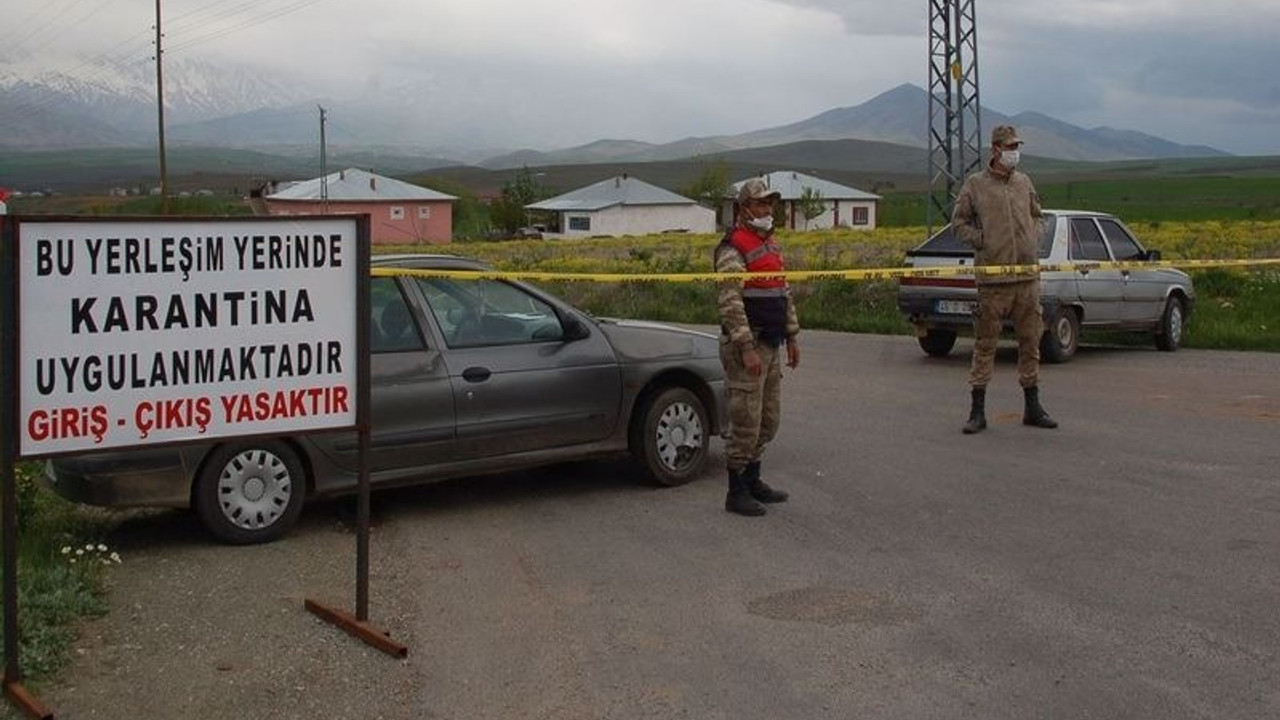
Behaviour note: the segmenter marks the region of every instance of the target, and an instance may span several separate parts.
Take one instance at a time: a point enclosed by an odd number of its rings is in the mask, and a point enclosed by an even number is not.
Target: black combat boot
[[[1050,417],[1040,404],[1038,394],[1038,387],[1033,386],[1024,388],[1025,407],[1023,421],[1024,425],[1050,429],[1057,428],[1059,424]]]
[[[766,508],[754,499],[751,495],[746,478],[741,473],[730,470],[728,471],[729,489],[726,497],[725,506],[726,511],[747,516],[758,516],[766,513]]]
[[[778,503],[785,502],[789,496],[787,492],[774,489],[760,479],[760,461],[755,461],[748,464],[742,473],[742,477],[746,481],[751,497],[762,503]]]
[[[971,391],[971,410],[969,418],[962,430],[964,434],[975,434],[984,430],[987,426],[987,422],[985,416],[985,401],[986,387],[973,387]]]

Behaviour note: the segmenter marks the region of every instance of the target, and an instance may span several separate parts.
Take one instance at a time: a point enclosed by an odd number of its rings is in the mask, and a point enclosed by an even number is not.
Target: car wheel
[[[701,473],[708,455],[709,444],[707,412],[702,401],[694,392],[682,387],[669,387],[652,395],[637,415],[631,436],[631,447],[650,478],[662,485],[673,486],[687,483]]]
[[[1062,363],[1070,359],[1076,352],[1078,347],[1080,328],[1080,319],[1073,308],[1061,308],[1056,313],[1041,339],[1041,355],[1044,360],[1051,363]]]
[[[926,334],[918,337],[919,344],[923,351],[930,356],[941,357],[948,355],[954,346],[958,334],[953,330],[941,328],[928,328]]]
[[[1177,297],[1170,297],[1167,301],[1155,338],[1155,346],[1162,351],[1175,351],[1180,347],[1184,330],[1185,310],[1182,301]]]
[[[197,478],[194,500],[197,515],[206,528],[219,539],[232,544],[251,544],[268,542],[277,539],[293,526],[301,510],[306,486],[303,466],[295,452],[283,443],[275,440],[224,445],[215,450],[206,460]]]

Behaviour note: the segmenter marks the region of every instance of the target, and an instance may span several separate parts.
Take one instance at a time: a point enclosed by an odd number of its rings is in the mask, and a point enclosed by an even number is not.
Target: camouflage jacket
[[[987,170],[967,177],[956,200],[951,224],[959,239],[975,249],[975,266],[1032,266],[1038,264],[1038,249],[1042,212],[1039,198],[1029,177],[1015,169],[1007,179]],[[1035,272],[996,276],[978,276],[978,284],[994,284],[1026,281],[1038,277]]]

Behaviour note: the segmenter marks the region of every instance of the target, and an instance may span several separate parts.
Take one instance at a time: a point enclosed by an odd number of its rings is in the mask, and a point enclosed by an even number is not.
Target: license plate
[[[972,314],[976,306],[976,301],[938,300],[937,302],[936,309],[939,314],[973,315]]]

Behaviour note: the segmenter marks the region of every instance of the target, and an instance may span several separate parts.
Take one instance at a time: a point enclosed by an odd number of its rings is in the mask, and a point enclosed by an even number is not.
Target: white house
[[[555,219],[550,225],[548,234],[563,237],[612,236],[641,235],[668,232],[714,233],[716,228],[715,211],[699,205],[694,201],[624,174],[568,193],[525,206],[527,210],[552,213]]]
[[[779,191],[787,228],[799,230],[824,229],[839,227],[870,230],[876,227],[879,196],[798,172],[790,171],[775,171],[762,176],[769,188]],[[823,212],[811,218],[806,218],[802,210],[802,201],[806,189],[810,189],[813,196],[821,200]],[[730,195],[722,209],[722,219],[731,220],[734,216],[734,197],[745,179],[731,185]]]

